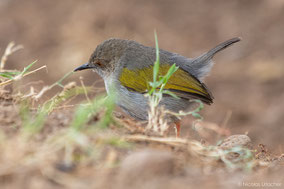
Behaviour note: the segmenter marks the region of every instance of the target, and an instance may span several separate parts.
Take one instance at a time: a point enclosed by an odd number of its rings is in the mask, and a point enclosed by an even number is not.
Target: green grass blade
[[[15,75],[18,75],[11,72],[1,72],[0,75],[2,77],[10,79],[13,79]]]
[[[36,60],[30,64],[26,67],[24,69],[20,74],[23,75],[28,72],[28,70],[38,61]]]
[[[180,98],[174,93],[168,90],[163,90],[163,94],[166,94],[178,99]]]

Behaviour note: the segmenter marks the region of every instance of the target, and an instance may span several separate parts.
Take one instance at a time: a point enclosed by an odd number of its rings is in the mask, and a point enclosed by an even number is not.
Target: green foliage
[[[105,143],[103,144],[108,144],[115,147],[122,148],[130,148],[134,145],[126,141],[120,137],[116,137],[114,136],[109,138],[108,138],[103,141]]]
[[[73,97],[84,93],[85,92],[83,87],[77,86],[75,86],[68,89],[64,88],[61,92],[50,99],[44,103],[44,104],[40,109],[40,111],[47,111],[45,112],[50,113],[63,102]]]
[[[56,86],[63,87],[62,91],[50,99],[46,101],[43,105],[38,107],[36,111],[31,111],[32,103],[31,104],[32,99],[26,99],[22,101],[20,111],[20,115],[22,122],[22,131],[25,133],[34,134],[40,131],[43,127],[45,122],[48,115],[63,102],[77,95],[86,93],[89,89],[83,86],[78,86],[73,82],[66,85],[62,84],[63,80],[70,76],[70,75],[74,73],[73,71],[66,74],[60,79],[53,84],[43,89],[45,91],[49,90]],[[71,124],[70,123],[70,128],[78,131],[78,130],[82,129],[84,125],[88,122],[91,115],[93,114],[97,114],[104,111],[104,116],[99,120],[97,124],[99,128],[106,128],[112,120],[112,113],[114,106],[114,96],[110,94],[107,98],[103,97],[98,97],[88,104],[80,104],[75,112],[74,118]],[[35,61],[24,68],[22,72],[14,71],[16,72],[1,72],[0,75],[1,76],[8,79],[12,81],[22,78],[24,75],[29,73],[29,69],[37,62]]]
[[[62,83],[62,81],[73,73],[74,72],[70,72],[66,74],[59,80],[52,85],[48,86],[47,89],[48,90],[54,87],[54,86],[58,86],[63,87],[63,90],[47,101],[41,106],[38,107],[37,110],[32,112],[31,109],[32,106],[31,99],[26,99],[22,101],[20,110],[20,114],[22,122],[22,128],[24,133],[34,134],[40,131],[43,127],[47,117],[49,113],[50,113],[56,108],[63,102],[77,95],[82,94],[85,92],[84,88],[82,87],[76,86],[75,83],[70,83],[65,86]],[[21,74],[25,74],[28,70],[34,63],[32,63],[21,72]]]
[[[178,98],[176,95],[171,92],[167,90],[164,90],[164,88],[167,83],[169,79],[173,74],[175,72],[179,69],[178,68],[175,64],[172,65],[166,74],[167,75],[161,76],[159,76],[160,59],[159,54],[159,49],[157,35],[155,31],[156,54],[156,60],[154,64],[153,71],[153,82],[149,82],[149,84],[151,87],[150,91],[149,89],[147,94],[150,98],[150,104],[152,104],[155,106],[157,106],[162,98],[163,94],[167,94],[172,96],[176,98]]]
[[[168,90],[165,90],[164,88],[170,78],[179,68],[174,64],[170,67],[168,71],[164,76],[160,76],[159,73],[160,62],[159,49],[157,36],[156,32],[155,32],[156,54],[156,60],[154,64],[153,71],[153,82],[149,82],[149,84],[151,88],[152,89],[148,90],[147,96],[149,97],[150,105],[150,106],[157,107],[163,96],[163,94],[167,94],[175,98],[179,98],[179,97],[175,95],[175,94]],[[190,100],[200,105],[195,109],[193,111],[187,112],[182,112],[176,113],[172,112],[170,113],[178,117],[187,115],[191,115],[195,117],[195,118],[202,119],[202,116],[197,112],[200,112],[204,107],[203,103],[199,100]]]
[[[107,97],[98,97],[93,100],[90,104],[80,104],[78,108],[76,109],[75,113],[74,118],[70,126],[74,129],[77,130],[81,130],[86,124],[89,120],[91,115],[97,114],[105,110],[104,115],[104,116],[100,118],[100,119],[96,125],[100,128],[106,128],[112,120],[112,112],[114,108],[114,95],[110,95]]]
[[[5,77],[3,78],[13,79],[15,79],[13,78],[21,73],[22,72],[16,71],[12,71],[10,72],[0,72],[0,76]]]
[[[37,60],[33,62],[26,67],[24,67],[23,71],[18,75],[21,76],[21,77],[28,72],[28,71],[37,61]]]
[[[38,61],[35,61],[33,62],[23,69],[23,71],[19,72],[21,71],[8,71],[0,72],[0,76],[1,76],[8,79],[12,80],[16,80],[23,77],[27,72],[28,74],[29,69]]]
[[[194,117],[198,119],[201,119],[202,121],[203,117],[198,113],[204,108],[204,105],[201,100],[197,100],[195,99],[190,101],[195,102],[198,104],[198,108],[197,106],[193,111],[185,112],[173,113],[173,115],[180,116],[192,115]]]
[[[34,134],[40,131],[42,128],[44,124],[47,114],[47,112],[42,111],[34,113],[34,115],[30,110],[30,108],[31,104],[29,100],[23,100],[20,107],[20,115],[22,122],[22,128],[23,132],[31,134]]]
[[[225,164],[229,170],[232,170],[241,169],[245,171],[251,171],[255,165],[254,156],[252,152],[248,149],[241,146],[237,146],[227,150],[223,150],[220,156],[221,159]],[[233,155],[233,153],[235,158],[227,158],[229,157]]]

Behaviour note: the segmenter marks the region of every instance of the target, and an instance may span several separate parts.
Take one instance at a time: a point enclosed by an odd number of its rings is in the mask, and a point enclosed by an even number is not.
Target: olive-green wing
[[[210,93],[207,89],[205,85],[196,78],[184,70],[180,68],[170,77],[164,89],[168,90],[172,92],[176,95],[181,98],[188,99],[199,99],[208,104],[212,103],[213,98]],[[153,81],[153,66],[148,67],[141,69],[135,70],[131,70],[127,68],[123,68],[120,77],[119,75],[119,80],[124,87],[131,91],[142,93],[146,93],[149,88],[149,82]],[[164,76],[172,65],[164,64],[160,65],[159,72],[159,76]]]

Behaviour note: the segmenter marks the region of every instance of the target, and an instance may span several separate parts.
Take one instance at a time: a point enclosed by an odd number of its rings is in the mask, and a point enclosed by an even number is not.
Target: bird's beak
[[[84,64],[78,67],[74,70],[74,72],[83,70],[93,68],[90,66],[89,65],[87,62],[86,64]]]

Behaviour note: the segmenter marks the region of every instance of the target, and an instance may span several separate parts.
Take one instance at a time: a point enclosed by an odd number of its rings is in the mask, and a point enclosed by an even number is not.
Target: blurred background
[[[35,60],[39,60],[36,66],[47,65],[48,72],[42,71],[31,76],[29,80],[34,81],[42,80],[46,86],[51,84],[76,67],[88,61],[90,55],[99,43],[112,37],[135,40],[145,45],[154,46],[154,29],[157,30],[160,48],[189,57],[195,57],[226,40],[239,35],[243,40],[214,57],[215,65],[210,75],[205,81],[215,98],[214,105],[206,106],[202,113],[205,120],[221,125],[228,119],[227,126],[234,134],[244,133],[248,132],[254,143],[262,143],[270,145],[274,145],[274,149],[280,149],[284,141],[284,32],[284,0],[240,0],[236,1],[220,0],[158,0],[154,1],[140,0],[48,0],[0,0],[0,54],[2,55],[9,42],[14,41],[18,44],[22,44],[25,48],[9,57],[6,69],[21,69]],[[79,76],[83,76],[86,85],[90,85],[95,81],[101,79],[91,71],[85,71],[73,75],[69,80],[79,81]]]

